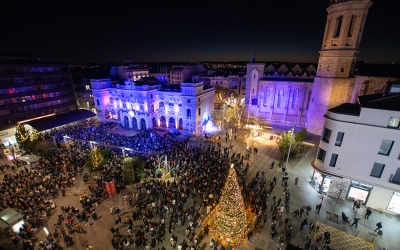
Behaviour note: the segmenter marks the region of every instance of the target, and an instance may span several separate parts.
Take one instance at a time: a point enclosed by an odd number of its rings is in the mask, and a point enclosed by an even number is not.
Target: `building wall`
[[[56,112],[60,113],[77,110],[76,99],[74,93],[72,79],[68,65],[64,64],[45,64],[39,63],[27,64],[0,64],[0,126],[10,124],[15,124],[19,121],[28,119]]]
[[[159,86],[138,86],[128,89],[123,86],[116,88],[110,88],[110,79],[92,80],[93,93],[95,100],[95,104],[98,111],[98,118],[103,121],[113,121],[118,122],[123,126],[136,129],[142,129],[140,121],[143,119],[146,124],[146,129],[154,127],[163,127],[168,128],[181,129],[191,133],[194,132],[198,133],[203,132],[203,122],[208,120],[214,108],[214,88],[203,89],[204,85],[201,83],[182,83],[182,92],[161,90]],[[187,109],[190,109],[190,116],[188,116]]]
[[[395,174],[399,165],[400,139],[400,134],[398,130],[387,128],[387,124],[390,117],[400,117],[400,112],[390,111],[382,112],[363,108],[362,114],[358,118],[358,122],[343,122],[339,120],[333,120],[328,116],[325,120],[324,127],[332,130],[332,132],[329,143],[325,142],[321,140],[319,147],[327,152],[323,163],[317,159],[314,164],[316,168],[326,173],[358,181],[372,185],[400,192],[400,186],[389,182],[391,175]],[[378,154],[379,149],[383,139],[391,140],[395,141],[392,148],[389,156]],[[370,176],[374,163],[386,164],[380,178]],[[338,132],[344,132],[344,137],[340,146],[334,146]],[[339,155],[335,167],[328,166],[333,153]],[[352,117],[354,120],[358,117]]]

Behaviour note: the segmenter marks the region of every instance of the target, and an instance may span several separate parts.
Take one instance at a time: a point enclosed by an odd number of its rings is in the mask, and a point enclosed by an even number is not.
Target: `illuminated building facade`
[[[400,83],[394,88],[386,93],[358,96],[358,103],[345,103],[328,110],[324,120],[322,133],[316,158],[312,163],[314,170],[311,184],[319,193],[326,193],[330,196],[336,197],[340,194],[341,198],[353,201],[358,201],[367,206],[381,211],[400,214],[400,170],[399,166],[400,154]]]
[[[28,56],[8,56],[6,57],[0,56],[0,126],[10,125],[14,125],[19,121],[54,113],[60,113],[77,110],[77,108],[69,66],[66,64],[56,64],[42,63],[35,60]]]
[[[386,87],[387,81],[394,80],[389,77],[374,77],[366,75],[357,75],[355,67],[364,26],[369,9],[372,5],[371,0],[332,0],[330,5],[327,9],[328,14],[318,65],[289,65],[284,64],[278,67],[269,64],[266,68],[265,63],[256,63],[254,58],[247,65],[246,90],[245,100],[252,112],[261,119],[273,124],[279,124],[292,125],[296,119],[298,126],[306,127],[308,131],[318,134],[322,132],[324,122],[323,117],[328,109],[347,102],[355,102],[360,94],[382,93]]]
[[[122,84],[112,85],[111,79],[91,79],[91,83],[98,119],[105,121],[113,121],[118,122],[123,126],[128,128],[145,130],[149,128],[158,127],[177,129],[183,130],[192,133],[198,133],[205,132],[210,123],[211,114],[214,109],[214,97],[215,89],[212,87],[207,87],[201,83],[181,83],[180,85],[170,84],[160,81],[156,78],[150,77],[144,77],[139,80],[134,82],[127,80]]]

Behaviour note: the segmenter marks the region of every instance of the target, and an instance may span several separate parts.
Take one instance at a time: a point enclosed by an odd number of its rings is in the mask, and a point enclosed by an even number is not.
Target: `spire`
[[[250,63],[255,63],[255,53],[254,53],[250,61]]]

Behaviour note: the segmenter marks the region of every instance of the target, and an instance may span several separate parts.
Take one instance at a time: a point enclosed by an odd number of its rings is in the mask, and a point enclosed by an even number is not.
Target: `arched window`
[[[343,18],[343,16],[341,16],[337,18],[336,21],[336,25],[334,35],[335,39],[336,38],[340,36],[341,29]]]
[[[277,107],[280,108],[281,108],[281,104],[282,98],[284,94],[283,93],[283,89],[280,89],[278,93],[278,98]]]
[[[293,91],[292,95],[292,99],[291,108],[293,109],[295,108],[298,94],[298,90],[296,89],[294,90]]]
[[[266,89],[264,93],[264,100],[263,105],[266,106],[267,106],[269,91],[269,89]]]
[[[348,34],[347,36],[350,37],[352,37],[352,35],[354,28],[356,17],[355,15],[352,15],[349,27]]]

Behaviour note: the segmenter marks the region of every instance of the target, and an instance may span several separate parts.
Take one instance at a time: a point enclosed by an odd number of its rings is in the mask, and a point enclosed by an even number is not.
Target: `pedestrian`
[[[351,226],[351,228],[354,224],[356,229],[357,228],[359,220],[361,219],[359,218],[354,218],[353,222]]]
[[[314,223],[311,222],[309,225],[309,229],[310,235],[311,233],[314,229],[315,227]]]
[[[64,197],[66,196],[65,193],[65,187],[62,187],[61,190],[63,198]]]
[[[310,212],[312,208],[311,209],[311,205],[308,205],[306,209],[306,214],[309,215],[309,211]]]
[[[295,179],[295,186],[297,186],[299,179],[297,176]]]
[[[209,228],[208,224],[207,223],[204,229],[204,235],[208,236]]]
[[[282,175],[285,175],[286,169],[285,167],[282,167]]]
[[[358,202],[357,201],[356,199],[353,204],[353,209],[354,211],[356,207]]]
[[[370,208],[369,206],[366,211],[365,217],[367,220],[372,213],[371,209]]]
[[[320,204],[316,206],[316,213],[319,214],[320,212],[321,206],[322,208],[322,203],[320,203]]]
[[[110,211],[112,215],[114,210],[113,208],[114,207],[110,206]]]
[[[379,222],[376,224],[377,228],[373,231],[378,231],[376,230],[381,231],[382,226],[382,222]]]
[[[355,213],[358,213],[358,211],[360,208],[360,203],[361,202],[357,203],[355,211]]]

